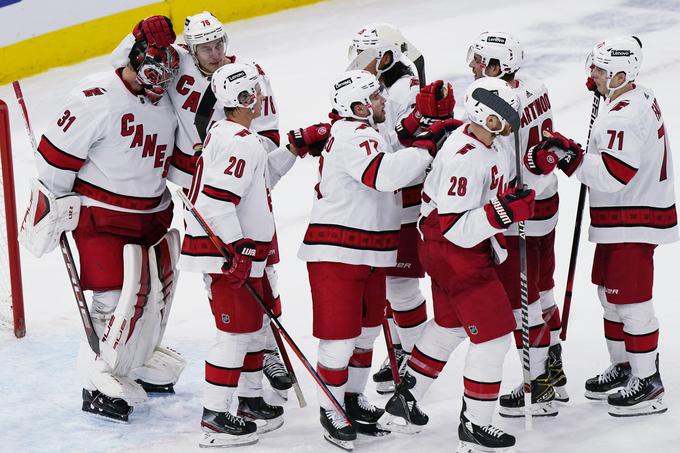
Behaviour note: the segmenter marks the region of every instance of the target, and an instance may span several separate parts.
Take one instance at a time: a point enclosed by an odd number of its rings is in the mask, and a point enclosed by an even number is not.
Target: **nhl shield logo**
[[[230,316],[227,314],[223,313],[222,315],[221,313],[221,318],[223,323],[228,324],[230,321]]]
[[[471,335],[476,335],[478,334],[478,330],[476,326],[474,325],[470,325],[469,328],[468,328]]]

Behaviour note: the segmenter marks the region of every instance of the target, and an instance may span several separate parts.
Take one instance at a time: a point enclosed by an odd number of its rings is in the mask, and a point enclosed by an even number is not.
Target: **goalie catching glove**
[[[31,195],[28,208],[24,217],[18,237],[20,243],[33,254],[38,257],[55,249],[62,233],[74,230],[78,224],[81,204],[80,197],[75,194],[69,194],[57,197],[51,192],[37,179],[32,179],[31,184]]]

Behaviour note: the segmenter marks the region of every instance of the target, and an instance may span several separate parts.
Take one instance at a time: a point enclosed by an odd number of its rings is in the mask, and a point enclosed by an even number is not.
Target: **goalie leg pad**
[[[74,230],[78,225],[81,204],[79,196],[75,194],[67,194],[61,197],[57,197],[51,192],[37,179],[31,179],[31,195],[28,208],[24,216],[18,237],[20,243],[33,254],[38,257],[55,249],[63,232]]]
[[[186,361],[182,355],[170,348],[162,346],[158,346],[153,352],[150,358],[145,362],[143,366],[133,369],[130,374],[131,378],[142,381],[146,384],[152,384],[152,387],[166,387],[171,388],[177,381],[182,372],[186,366]]]

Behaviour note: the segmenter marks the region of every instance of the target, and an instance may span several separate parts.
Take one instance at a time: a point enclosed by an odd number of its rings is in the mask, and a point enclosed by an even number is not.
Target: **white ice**
[[[270,74],[281,114],[281,131],[325,120],[329,109],[328,82],[345,67],[348,41],[365,22],[382,21],[394,23],[426,55],[428,80],[450,79],[459,98],[473,78],[464,61],[469,40],[484,30],[503,30],[515,34],[524,45],[526,60],[523,70],[544,80],[549,88],[557,129],[585,143],[592,97],[585,89],[584,55],[596,41],[608,35],[635,34],[643,40],[645,59],[638,82],[654,88],[665,118],[670,144],[675,145],[680,123],[677,83],[680,61],[676,43],[680,32],[680,3],[676,0],[469,1],[337,0],[227,25],[232,51],[256,58]],[[128,426],[97,420],[80,411],[80,386],[74,363],[82,328],[59,252],[38,260],[23,252],[22,257],[28,336],[18,341],[7,331],[0,331],[0,451],[15,452],[42,451],[196,451],[200,433],[201,389],[204,357],[213,337],[213,322],[200,279],[197,275],[182,274],[165,341],[186,355],[189,363],[173,397],[154,398],[134,411]],[[680,439],[680,310],[677,305],[678,244],[657,248],[654,301],[661,324],[661,371],[666,390],[667,414],[617,420],[606,413],[606,406],[583,398],[583,381],[606,368],[608,361],[602,330],[601,309],[589,280],[593,246],[583,237],[576,279],[568,339],[564,345],[564,358],[571,401],[561,407],[558,418],[536,421],[533,432],[525,432],[522,422],[496,418],[499,426],[517,436],[516,452],[674,452]],[[313,364],[317,342],[311,335],[311,303],[305,265],[295,257],[310,213],[317,162],[311,157],[297,163],[273,192],[282,262],[278,267],[284,311],[283,323]],[[410,437],[395,434],[379,439],[359,437],[356,451],[454,451],[462,391],[463,346],[456,352],[422,404],[431,421],[421,434]],[[241,449],[245,452],[309,452],[337,451],[323,440],[319,424],[315,385],[302,366],[293,358],[309,406],[298,409],[293,393],[286,406],[285,426],[262,437],[257,445]],[[85,74],[110,69],[102,56],[74,66],[55,69],[22,81],[34,131],[39,135],[58,114],[65,93]],[[10,85],[0,86],[0,97],[10,104],[19,211],[21,216],[29,194],[28,180],[35,175],[34,160]],[[562,303],[579,184],[560,176],[561,219],[557,232],[556,297]],[[505,362],[503,390],[508,392],[522,380],[518,357],[512,350]],[[377,340],[374,370],[385,355],[384,344]],[[369,381],[368,398],[383,405],[387,398],[378,396]],[[422,289],[430,297],[426,281]],[[181,217],[174,218],[181,229]]]

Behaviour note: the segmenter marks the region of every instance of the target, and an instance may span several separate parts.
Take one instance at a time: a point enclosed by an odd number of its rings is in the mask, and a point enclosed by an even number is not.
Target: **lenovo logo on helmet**
[[[488,36],[486,41],[490,43],[506,44],[506,38],[494,36]]]
[[[240,71],[238,72],[233,74],[227,77],[230,82],[232,82],[237,79],[246,77],[246,75],[245,71]]]
[[[613,57],[617,57],[621,56],[626,57],[631,56],[631,54],[632,54],[630,50],[617,50],[613,49],[610,51],[610,55]]]
[[[339,90],[339,89],[348,85],[351,84],[352,80],[351,78],[347,78],[335,84],[334,87],[335,90]]]

